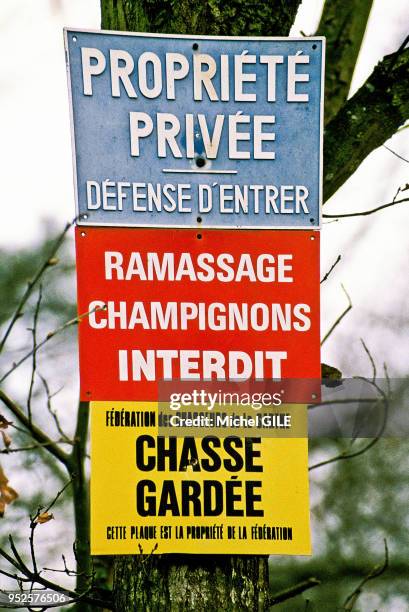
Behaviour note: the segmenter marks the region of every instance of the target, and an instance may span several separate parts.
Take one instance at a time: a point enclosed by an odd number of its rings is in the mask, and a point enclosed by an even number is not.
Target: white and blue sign
[[[320,223],[322,156],[322,119],[324,38],[243,38],[137,34],[68,30],[65,35],[71,104],[78,223],[83,225],[236,228],[318,228]]]

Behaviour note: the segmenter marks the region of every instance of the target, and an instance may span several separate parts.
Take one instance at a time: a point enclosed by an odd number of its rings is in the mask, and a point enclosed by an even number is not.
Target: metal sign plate
[[[65,30],[65,40],[70,93],[78,224],[83,225],[233,228],[316,228],[320,225],[322,154],[322,121],[324,38],[242,38],[138,34]]]
[[[76,229],[78,290],[81,396],[83,400],[158,401],[158,382],[162,380],[186,381],[294,378],[320,379],[319,287],[319,231],[288,231],[249,230],[243,245],[243,233],[235,230],[203,230],[200,234],[190,229],[168,230],[124,228],[83,228]]]
[[[208,444],[195,436],[193,427],[189,437],[173,439],[159,435],[156,420],[157,406],[156,402],[91,402],[91,551],[93,555],[186,553],[193,554],[268,554],[311,555],[308,483],[308,441],[306,436],[277,440],[261,437],[244,440],[236,436],[228,438],[207,438]],[[126,426],[123,417],[115,425],[115,416],[134,416],[133,426]],[[298,418],[306,422],[306,406],[297,406]]]

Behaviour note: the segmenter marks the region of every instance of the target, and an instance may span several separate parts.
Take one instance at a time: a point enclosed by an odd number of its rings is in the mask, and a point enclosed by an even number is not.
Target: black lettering
[[[242,488],[242,481],[235,481],[231,480],[226,482],[226,516],[243,516],[245,512],[241,509],[235,508],[235,502],[240,502],[242,498],[242,494],[235,494],[234,491],[235,488]]]
[[[191,516],[190,509],[190,503],[194,504],[193,505],[193,516],[201,516],[201,504],[200,500],[201,488],[200,483],[196,481],[182,481],[182,516]]]
[[[264,516],[264,513],[262,509],[256,509],[254,506],[256,502],[261,502],[262,499],[261,494],[256,494],[254,490],[257,487],[261,487],[261,481],[246,481],[245,485],[246,495],[246,516]]]
[[[224,447],[229,456],[234,460],[226,459],[224,461],[224,466],[228,471],[235,472],[239,471],[243,469],[244,463],[243,458],[240,453],[236,451],[234,447],[241,448],[243,447],[243,440],[237,437],[230,436],[224,440]]]
[[[146,435],[141,435],[136,440],[136,467],[142,471],[152,471],[155,467],[155,456],[150,456],[145,459],[144,444],[148,448],[155,448],[155,441],[153,437]]]
[[[204,458],[201,463],[203,470],[210,472],[218,471],[221,467],[221,461],[220,457],[217,452],[214,451],[213,447],[220,448],[221,444],[220,438],[215,437],[211,436],[207,436],[202,439],[202,448],[208,457],[208,459]]]
[[[223,485],[218,481],[213,480],[209,480],[204,482],[204,489],[203,493],[204,501],[204,516],[218,516],[222,514],[223,510]],[[212,506],[212,497],[214,502],[214,506]],[[214,495],[211,494],[213,490]]]
[[[174,516],[180,516],[174,482],[170,480],[164,480],[161,494],[159,507],[158,516],[165,516],[168,511]]]
[[[247,472],[262,472],[264,468],[260,465],[254,465],[254,459],[261,457],[261,450],[255,450],[254,447],[255,444],[261,444],[261,438],[246,438],[245,445],[245,468]]]
[[[156,488],[154,482],[150,480],[142,480],[138,482],[136,489],[136,503],[137,513],[141,516],[156,516],[156,500],[155,496],[149,496],[145,494],[145,489],[151,493],[156,493]]]
[[[192,467],[193,471],[200,471],[200,467],[198,455],[196,445],[195,439],[188,437],[183,440],[183,444],[180,459],[180,470],[185,470],[188,466]]]
[[[174,437],[164,438],[166,437],[157,437],[157,467],[158,471],[166,471],[167,469],[170,471],[177,471],[177,439]],[[166,459],[168,459],[168,467],[166,467]],[[168,441],[168,448],[166,445],[166,441]]]

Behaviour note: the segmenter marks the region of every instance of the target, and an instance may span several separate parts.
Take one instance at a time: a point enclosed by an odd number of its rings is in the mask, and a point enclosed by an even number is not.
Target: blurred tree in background
[[[311,558],[271,557],[269,585],[266,579],[266,558],[242,557],[219,559],[154,558],[144,565],[143,557],[117,559],[114,579],[111,558],[90,560],[88,542],[87,452],[88,418],[87,406],[72,405],[72,379],[76,372],[76,312],[72,238],[70,229],[56,252],[54,239],[46,239],[34,249],[0,253],[0,338],[7,336],[1,355],[0,464],[9,482],[3,485],[17,491],[19,497],[6,506],[0,526],[1,551],[11,550],[8,535],[39,585],[43,578],[71,589],[73,600],[84,591],[88,595],[72,605],[83,612],[104,607],[119,610],[189,610],[187,591],[214,584],[215,571],[223,588],[204,599],[196,610],[263,610],[273,606],[282,611],[373,610],[409,611],[408,575],[409,446],[406,440],[381,439],[367,452],[352,459],[333,463],[310,472],[314,554]],[[370,152],[382,144],[409,119],[407,87],[409,72],[409,51],[404,45],[382,61],[355,95],[348,100],[349,89],[373,0],[327,0],[317,34],[327,36],[326,113],[324,188],[327,199],[343,184]],[[101,0],[103,29],[178,33],[240,35],[288,35],[300,3],[296,0],[253,3],[236,0],[179,1],[171,0]],[[312,465],[351,447],[350,440],[312,440],[309,459]],[[0,566],[8,574],[25,573],[19,561],[12,571],[4,554]],[[180,600],[170,602],[168,598],[170,582],[179,582]],[[232,604],[230,589],[242,588],[239,600]],[[29,547],[29,535],[36,534],[36,555]],[[60,570],[36,573],[34,564]],[[365,582],[377,565],[383,572]],[[388,565],[382,568],[385,560],[384,539],[387,543]],[[41,513],[48,515],[44,524],[37,520]],[[254,579],[252,584],[244,586],[243,577]],[[8,336],[8,331],[14,313],[18,314]],[[43,270],[34,286],[27,285]]]

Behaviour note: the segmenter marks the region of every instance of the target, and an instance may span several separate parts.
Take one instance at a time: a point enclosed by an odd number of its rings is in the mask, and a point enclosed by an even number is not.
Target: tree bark
[[[85,402],[79,402],[77,417],[77,422],[75,436],[75,441],[72,454],[72,467],[70,471],[73,484],[73,493],[75,524],[75,544],[78,573],[76,583],[76,592],[83,593],[87,591],[89,587],[89,578],[92,569],[91,565],[89,529],[89,507],[88,484],[85,474],[84,465],[86,454],[86,446],[88,430],[89,414],[89,403]],[[76,612],[91,612],[91,607],[87,603],[80,601],[75,604],[75,608]]]
[[[116,558],[114,572],[114,601],[117,612],[138,611],[199,611],[255,612],[267,610],[269,590],[268,556],[182,555],[140,555]],[[250,36],[287,36],[294,20],[300,0],[273,0],[269,2],[251,3],[243,0],[143,0],[101,0],[102,29],[163,33]]]
[[[114,601],[118,611],[168,612],[179,611],[197,611],[255,612],[268,609],[268,556],[186,555],[140,555],[135,557],[118,557],[115,564],[114,577]]]
[[[267,2],[250,2],[244,0],[167,0],[101,0],[102,29],[141,32],[216,35],[249,36],[287,36],[292,25],[301,0],[271,0]]]
[[[369,154],[388,140],[409,117],[409,97],[407,93],[407,85],[409,77],[409,49],[402,49],[384,58],[375,68],[373,72],[359,90],[341,108],[337,114],[326,127],[324,145],[324,203],[350,177]]]
[[[330,0],[325,3],[317,34],[326,37],[327,50],[326,55],[325,100],[325,118],[326,124],[333,118],[347,99],[356,63],[366,29],[367,23],[372,6],[374,0]]]

